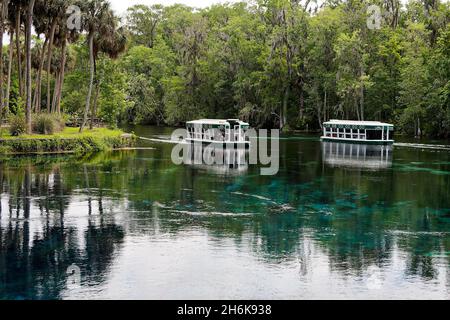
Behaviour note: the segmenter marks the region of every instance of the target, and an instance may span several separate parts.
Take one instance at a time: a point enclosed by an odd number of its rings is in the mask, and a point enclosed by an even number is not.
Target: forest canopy
[[[432,0],[411,0],[404,6],[400,0],[334,0],[324,1],[262,0],[215,5],[205,9],[197,9],[181,5],[137,5],[129,8],[120,19],[105,0],[78,1],[66,0],[2,0],[2,34],[8,35],[10,45],[2,45],[0,73],[1,83],[1,115],[5,120],[9,114],[62,113],[74,118],[82,118],[80,125],[85,127],[88,118],[98,118],[112,126],[124,123],[167,125],[177,126],[195,118],[242,118],[255,127],[280,128],[284,130],[319,130],[323,122],[330,119],[379,120],[396,124],[399,131],[416,136],[424,135],[445,138],[450,136],[450,7],[448,1]],[[73,4],[81,8],[81,30],[68,29],[68,9]]]

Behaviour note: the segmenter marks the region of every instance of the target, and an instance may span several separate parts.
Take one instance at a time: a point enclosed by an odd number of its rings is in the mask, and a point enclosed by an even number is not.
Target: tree
[[[399,98],[400,104],[403,109],[399,121],[403,130],[418,137],[422,136],[423,132],[423,122],[425,102],[423,98],[426,96],[428,85],[428,70],[426,62],[429,55],[429,50],[426,44],[426,40],[428,33],[424,24],[420,23],[410,23],[407,27],[407,34],[405,38],[405,55],[402,60],[401,67],[401,71],[400,94]]]
[[[52,107],[51,108],[52,112],[61,113],[61,102],[62,90],[64,85],[66,70],[67,59],[68,49],[69,44],[74,42],[78,40],[79,36],[79,31],[75,29],[69,29],[65,20],[61,19],[59,23],[57,31],[55,34],[55,44],[60,50],[59,66],[57,71],[57,75],[55,81],[55,93],[53,97]],[[61,12],[66,12],[71,2],[67,1],[61,4]]]
[[[132,36],[132,40],[133,44],[138,45],[143,45],[148,47],[153,48],[155,42],[156,34],[157,27],[160,22],[162,18],[163,10],[163,5],[154,5],[150,7],[143,5],[136,5],[131,7],[127,9],[126,25]]]
[[[51,19],[48,14],[48,9],[45,1],[41,0],[37,0],[35,5],[34,16],[34,27],[39,39],[41,34],[45,34],[45,39],[40,51],[39,64],[37,72],[36,79],[35,91],[33,99],[33,108],[36,112],[40,112],[41,108],[42,88],[42,74],[44,66],[46,60],[45,55],[49,41],[49,31],[50,27]]]
[[[110,22],[110,17],[112,14],[109,3],[103,0],[90,0],[90,1],[78,3],[82,7],[84,28],[87,33],[87,39],[89,50],[89,56],[90,74],[89,87],[87,95],[83,119],[82,123],[80,127],[80,132],[82,132],[87,123],[94,83],[95,71],[94,41],[97,31],[101,34],[107,23]]]
[[[126,40],[122,31],[117,31],[117,19],[110,7],[109,1],[101,0],[90,0],[79,4],[82,9],[83,17],[84,29],[88,34],[87,38],[89,50],[90,79],[88,93],[86,99],[86,103],[84,112],[83,121],[80,127],[80,132],[82,132],[88,121],[88,116],[91,106],[91,101],[95,77],[95,62],[98,52],[105,52],[113,58],[125,49]]]
[[[338,37],[343,30],[343,10],[337,9],[326,8],[311,19],[311,25],[310,36],[308,40],[308,45],[306,63],[309,74],[307,86],[308,96],[307,104],[309,107],[309,113],[312,113],[312,118],[317,118],[317,125],[322,128],[323,123],[336,116],[336,111],[339,101],[337,94],[336,81],[337,68],[336,59],[336,53],[333,47]]]
[[[164,103],[165,95],[164,84],[174,73],[174,69],[175,59],[174,55],[163,41],[157,41],[152,49],[142,46],[136,46],[130,49],[121,62],[121,66],[129,75],[128,89],[127,92],[131,103],[128,107],[127,112],[127,120],[132,123],[150,123],[159,125],[165,123],[165,107]]]
[[[48,44],[47,53],[47,64],[46,68],[47,78],[47,105],[46,103],[47,112],[52,112],[52,105],[51,82],[51,69],[53,53],[55,38],[55,34],[58,27],[65,28],[66,23],[65,19],[68,6],[73,2],[69,0],[38,0],[38,8],[39,16],[44,19],[48,19],[45,25],[47,28],[46,33],[45,31]],[[40,91],[38,95],[40,95]]]
[[[3,35],[5,30],[5,26],[6,20],[8,13],[9,0],[2,0],[0,4],[1,5],[0,10],[0,120],[2,119],[3,113],[4,104],[3,75],[3,68],[4,70],[3,63]]]
[[[193,9],[182,5],[176,5],[165,9],[164,16],[167,18],[161,24],[161,33],[167,46],[172,50],[175,56],[178,67],[175,75],[167,78],[164,84],[165,88],[164,102],[166,109],[166,120],[171,124],[175,125],[180,124],[191,118],[205,115],[207,107],[202,107],[204,104],[203,98],[204,96],[201,91],[202,83],[200,68],[203,58],[207,51],[208,25],[208,19],[200,14],[193,14]]]
[[[11,15],[10,14],[8,15],[9,29],[10,39],[9,44],[8,65],[7,80],[5,97],[6,101],[6,113],[10,112],[9,111],[10,101],[11,77],[12,75],[13,57],[13,51],[14,45],[13,47],[14,39],[14,23],[10,20]],[[9,12],[11,12],[11,3],[9,3]],[[4,22],[6,22],[5,19]]]
[[[338,95],[342,98],[341,109],[342,117],[348,119],[355,116],[359,120],[365,120],[364,90],[371,85],[369,78],[366,73],[366,55],[364,46],[359,31],[354,31],[351,35],[344,33],[339,36],[335,45],[336,61],[338,65],[337,84]]]
[[[32,27],[33,15],[35,0],[29,0],[27,11],[26,34],[26,114],[27,132],[31,134],[32,128],[31,120],[32,104],[32,87],[31,72],[32,68],[31,61],[31,47]]]
[[[280,111],[280,129],[282,129],[288,124],[288,108],[290,101],[292,91],[295,83],[299,92],[299,120],[302,121],[304,116],[304,89],[306,73],[304,61],[306,57],[305,50],[307,38],[307,26],[306,17],[303,11],[304,6],[288,1],[268,1],[268,9],[266,16],[272,25],[272,33],[271,54],[268,60],[272,60],[275,56],[280,59],[277,66],[283,68],[285,75],[280,79],[283,86],[283,98],[282,107]]]
[[[107,55],[102,55],[98,60],[96,77],[98,84],[96,88],[96,93],[94,99],[93,107],[91,111],[91,117],[99,115],[103,121],[113,128],[117,127],[118,120],[125,112],[129,104],[127,97],[127,81],[129,81],[127,75],[121,69],[117,61],[110,59]],[[92,117],[91,119],[91,126],[92,124]]]
[[[113,19],[109,25],[108,31],[101,35],[97,35],[94,42],[94,75],[96,92],[94,97],[94,101],[93,105],[91,109],[91,114],[90,129],[93,129],[94,119],[97,114],[98,101],[100,88],[101,80],[97,75],[97,66],[96,62],[99,54],[105,54],[108,58],[113,60],[117,59],[119,55],[125,51],[127,42],[127,39],[123,28],[115,29],[116,21],[113,16]],[[116,109],[111,109],[111,111]],[[115,105],[118,106],[119,104]]]
[[[10,17],[9,20],[14,23],[15,33],[16,35],[15,40],[17,61],[17,65],[19,88],[20,96],[24,97],[23,73],[22,61],[21,40],[21,31],[23,10],[27,5],[27,0],[17,0],[11,2],[11,5],[9,9],[10,13]]]
[[[426,115],[426,127],[428,135],[444,138],[450,137],[450,26],[447,26],[447,29],[441,33],[436,42],[436,49],[432,54],[430,61],[428,73],[429,74],[430,84],[426,100],[427,104]]]

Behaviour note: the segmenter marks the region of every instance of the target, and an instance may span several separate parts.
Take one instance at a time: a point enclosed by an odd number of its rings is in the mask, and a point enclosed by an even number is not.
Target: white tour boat
[[[373,121],[358,121],[336,120],[332,120],[323,124],[323,136],[321,137],[322,141],[337,141],[350,143],[377,144],[394,144],[393,136],[394,126],[391,124]]]
[[[250,140],[247,134],[250,127],[248,123],[235,119],[224,120],[216,119],[203,119],[192,121],[186,123],[188,134],[186,141],[192,143],[219,144],[241,148],[249,148],[250,144]]]

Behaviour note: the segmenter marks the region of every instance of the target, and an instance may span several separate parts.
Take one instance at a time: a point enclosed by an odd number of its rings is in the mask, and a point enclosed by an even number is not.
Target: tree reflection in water
[[[327,165],[319,143],[312,141],[287,141],[281,145],[281,171],[276,177],[259,176],[259,168],[249,166],[243,174],[230,174],[227,170],[210,172],[203,167],[173,165],[170,159],[171,147],[160,146],[154,151],[120,152],[98,155],[94,158],[66,161],[56,158],[23,159],[15,161],[5,161],[0,164],[1,197],[0,252],[0,299],[65,298],[67,283],[67,268],[73,264],[81,267],[83,286],[102,286],[107,281],[127,238],[148,237],[149,242],[163,238],[184,240],[187,234],[200,231],[219,248],[231,240],[236,248],[253,256],[266,265],[298,265],[299,277],[310,277],[315,271],[311,263],[319,256],[326,259],[330,272],[353,278],[363,277],[374,267],[384,270],[399,260],[405,263],[401,267],[402,278],[414,277],[424,281],[441,281],[443,267],[448,274],[450,208],[450,175],[437,174],[449,170],[449,155],[399,150],[389,157],[389,166],[370,170]],[[434,163],[432,171],[428,170],[427,163]]]
[[[97,200],[100,216],[99,220],[88,218],[89,222],[82,238],[80,238],[77,226],[65,226],[67,209],[73,200],[71,186],[65,182],[61,164],[51,165],[43,170],[33,166],[31,160],[14,169],[6,165],[0,165],[0,179],[2,187],[2,209],[7,205],[8,211],[7,217],[2,210],[0,233],[0,299],[58,299],[67,286],[67,268],[73,264],[81,266],[82,278],[86,283],[95,284],[103,281],[116,251],[119,249],[124,237],[123,228],[102,218],[102,198],[100,194]]]

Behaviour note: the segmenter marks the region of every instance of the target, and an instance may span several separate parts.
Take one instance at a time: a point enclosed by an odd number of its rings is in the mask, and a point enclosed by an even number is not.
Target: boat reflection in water
[[[332,142],[322,142],[323,159],[325,164],[332,167],[357,168],[372,170],[377,170],[390,168],[392,165],[392,145],[373,145],[348,143]]]
[[[212,145],[208,146],[199,144],[191,144],[187,149],[187,155],[185,155],[185,164],[194,168],[207,171],[214,174],[232,175],[244,173],[248,171],[248,151],[243,148],[226,148],[221,145]]]

